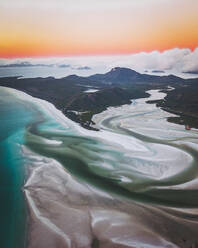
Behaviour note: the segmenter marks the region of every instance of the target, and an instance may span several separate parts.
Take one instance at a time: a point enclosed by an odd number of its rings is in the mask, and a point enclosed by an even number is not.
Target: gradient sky
[[[0,0],[0,57],[22,57],[45,56],[54,56],[104,54],[125,54],[156,50],[162,51],[176,47],[193,49],[198,46],[198,0]]]

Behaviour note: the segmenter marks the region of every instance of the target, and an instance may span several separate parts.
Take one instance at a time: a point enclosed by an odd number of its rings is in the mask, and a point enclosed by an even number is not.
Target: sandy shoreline
[[[130,201],[120,199],[116,199],[86,185],[79,184],[63,169],[56,163],[46,161],[46,162],[41,168],[37,170],[25,186],[25,193],[30,211],[29,224],[28,247],[32,248],[45,247],[85,247],[89,248],[93,247],[93,242],[101,244],[94,247],[185,247],[189,247],[189,245],[196,241],[196,232],[198,224],[186,218],[185,222],[181,217],[183,212],[169,208],[164,209],[159,206],[146,206]],[[193,214],[197,215],[198,211],[188,209],[189,215]]]
[[[148,222],[152,215],[156,216],[156,208],[153,214],[148,213],[153,211],[151,207],[144,208],[143,206],[131,202],[127,202],[120,200],[112,199],[112,197],[107,195],[99,194],[85,185],[79,184],[69,175],[58,164],[53,161],[45,161],[39,169],[34,170],[25,186],[25,193],[29,207],[30,212],[29,221],[29,230],[28,247],[92,247],[95,238],[104,245],[99,247],[137,247],[133,245],[143,244],[149,242],[153,243],[153,247],[176,247],[178,246],[172,245],[160,236],[161,230],[158,229],[159,233],[153,231],[160,227],[159,226],[153,230],[148,231]]]
[[[124,198],[104,191],[84,181],[80,180],[61,165],[57,160],[43,156],[24,148],[23,151],[25,156],[29,158],[28,166],[29,170],[29,177],[24,187],[26,197],[29,211],[28,234],[28,248],[81,247],[88,248],[96,247],[109,248],[141,247],[146,248],[163,247],[184,248],[193,247],[193,245],[198,244],[197,235],[198,222],[196,220],[198,212],[196,209],[186,208],[176,208],[164,206],[157,204],[145,204]],[[177,148],[169,150],[167,146],[150,144],[149,147],[135,137],[124,135],[119,129],[113,134],[109,127],[104,126],[104,130],[97,132],[86,130],[64,117],[60,111],[56,110],[54,106],[44,101],[35,99],[39,104],[43,105],[43,110],[53,117],[65,127],[65,132],[71,132],[71,135],[67,136],[66,141],[62,137],[62,142],[53,134],[51,138],[42,137],[39,141],[46,145],[50,149],[54,149],[58,151],[62,147],[66,148],[64,144],[69,137],[73,137],[74,133],[85,138],[82,144],[88,139],[95,139],[106,144],[108,150],[108,144],[114,151],[119,150],[123,155],[123,159],[130,154],[133,157],[137,156],[143,160],[152,158],[152,162],[160,163],[163,169],[163,161],[166,161],[166,154],[163,154],[164,148],[172,159],[172,164],[179,160],[179,156],[183,156],[180,162],[180,168],[173,169],[170,165],[170,177],[173,173],[180,173],[182,166],[182,161],[190,165],[192,163],[190,155]],[[72,151],[77,152],[71,155],[78,157],[89,164],[93,157],[100,158],[99,163],[101,169],[104,161],[110,161],[109,165],[103,164],[109,174],[111,171],[111,164],[116,161],[120,163],[121,169],[125,165],[115,159],[111,153],[105,155],[99,154],[95,154],[94,145],[80,148],[76,143],[72,143]],[[151,132],[152,137],[156,138],[155,135],[170,142],[170,137],[174,131],[175,139],[174,144],[183,142],[177,138],[181,137],[181,133],[188,142],[189,134],[179,128],[174,124],[169,124],[173,129],[165,133],[157,131],[157,134]],[[139,134],[144,135],[146,131],[145,126],[138,125],[134,130],[134,124],[127,119],[122,121],[121,127],[129,130],[131,128]],[[138,165],[136,169],[141,173],[145,173],[146,167]],[[156,180],[152,171],[147,171],[150,180]],[[166,170],[159,170],[159,173],[163,176],[168,172],[165,164]],[[123,183],[128,180],[131,184],[132,180],[125,174]],[[88,154],[84,157],[84,150],[91,148]],[[164,126],[164,118],[158,118]],[[153,125],[147,121],[144,125]],[[93,163],[89,165],[97,169]],[[194,184],[196,189],[197,180],[195,180]],[[194,146],[197,149],[196,139]],[[116,109],[113,113],[117,116]],[[194,130],[190,133],[194,135]],[[177,154],[175,159],[173,154]],[[119,173],[116,177],[120,178]]]

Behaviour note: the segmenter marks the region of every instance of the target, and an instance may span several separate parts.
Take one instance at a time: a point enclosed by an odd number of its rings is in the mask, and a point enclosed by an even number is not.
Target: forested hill
[[[80,77],[76,75],[71,75],[60,79],[56,79],[52,77],[44,78],[32,78],[26,79],[14,77],[0,78],[0,86],[3,86],[17,89],[25,92],[31,95],[48,101],[52,103],[61,110],[70,118],[82,124],[90,120],[92,115],[102,111],[109,106],[116,106],[130,103],[130,100],[149,96],[144,91],[151,89],[165,89],[169,86],[176,88],[172,91],[167,91],[166,102],[163,101],[157,104],[169,111],[175,111],[181,115],[181,113],[196,119],[198,115],[198,79],[183,79],[173,75],[165,76],[157,76],[139,73],[133,70],[126,68],[117,67],[104,74],[97,74],[87,77]],[[79,115],[71,112],[71,111],[86,112]],[[87,90],[92,89],[92,91]]]

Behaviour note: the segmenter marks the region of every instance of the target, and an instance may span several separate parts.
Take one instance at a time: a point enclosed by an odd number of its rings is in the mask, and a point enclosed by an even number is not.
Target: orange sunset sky
[[[157,50],[162,51],[176,47],[193,49],[198,46],[198,0],[0,0],[0,57],[10,58],[15,57],[54,56],[109,54],[119,54],[136,53],[142,51],[148,51]]]

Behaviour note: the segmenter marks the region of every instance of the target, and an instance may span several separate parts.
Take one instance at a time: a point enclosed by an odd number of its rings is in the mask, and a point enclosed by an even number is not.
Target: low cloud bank
[[[152,70],[152,71],[156,70],[160,71],[169,70],[174,70],[180,72],[198,71],[198,48],[196,48],[193,52],[189,49],[184,49],[174,48],[176,49],[167,50],[163,52],[155,51],[149,53],[141,52],[143,53],[134,54],[122,57],[117,61],[113,63],[113,65],[118,66],[124,66],[132,68],[139,70]]]
[[[70,57],[44,58],[35,58],[13,59],[0,59],[0,67],[37,67],[35,66],[52,67],[65,69],[66,74],[74,73],[71,71],[79,71],[79,73],[88,73],[90,74],[98,72],[99,73],[103,73],[114,67],[127,67],[142,72],[146,71],[148,72],[175,71],[181,73],[198,73],[198,47],[193,52],[189,49],[184,49],[174,48],[176,49],[167,50],[163,52],[155,51],[147,53],[143,52],[135,54],[127,55],[103,56],[92,56]]]

